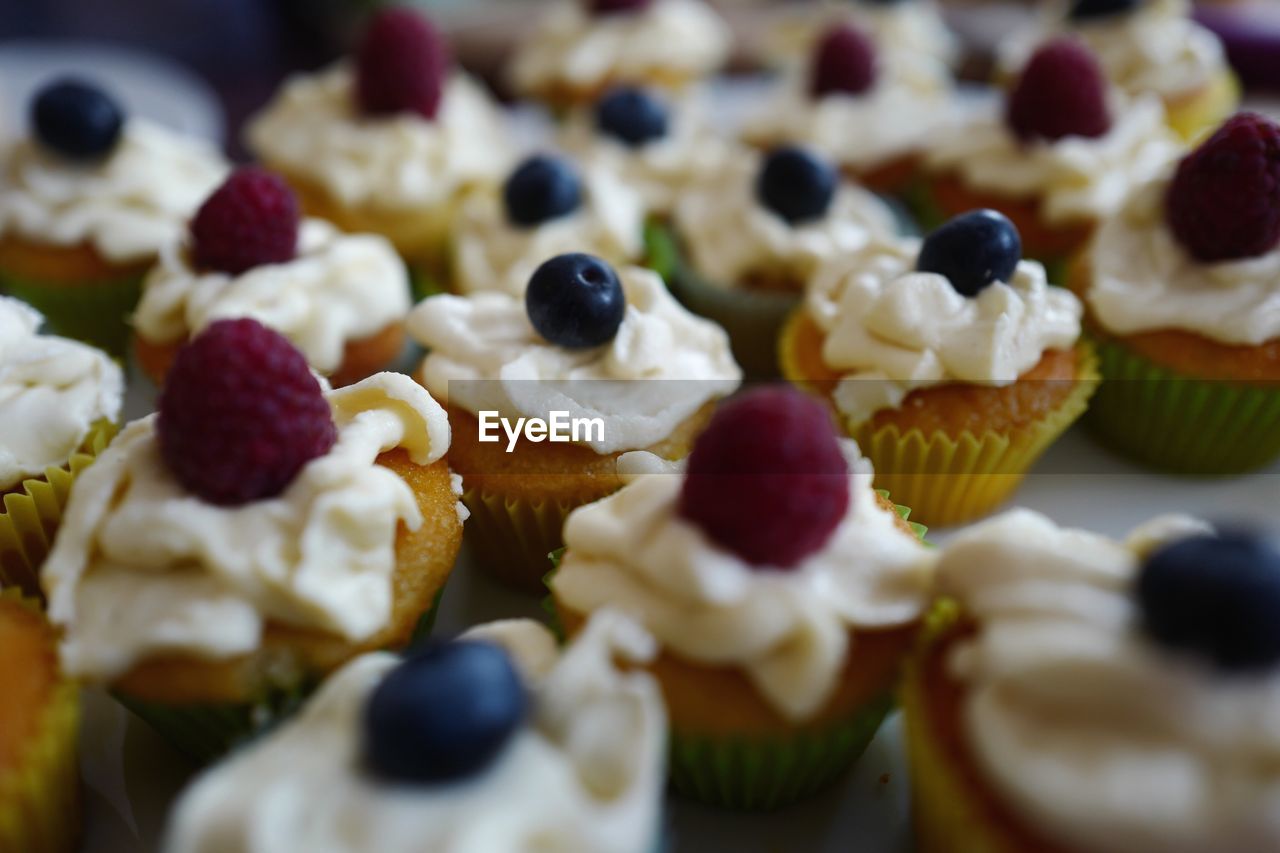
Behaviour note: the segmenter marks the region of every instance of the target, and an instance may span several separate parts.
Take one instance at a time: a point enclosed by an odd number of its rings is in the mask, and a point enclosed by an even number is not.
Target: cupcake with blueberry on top
[[[1260,851],[1280,848],[1274,803],[1280,737],[1272,723],[1280,714],[1280,553],[1274,538],[1240,529],[1215,532],[1187,517],[1155,518],[1119,542],[1086,531],[1060,528],[1042,515],[1017,510],[962,533],[944,548],[936,565],[937,589],[950,603],[932,618],[924,650],[909,668],[904,694],[916,840],[920,850],[1081,851]]]
[[[998,212],[973,211],[946,223],[922,240],[884,241],[829,263],[814,276],[804,302],[788,322],[779,353],[786,378],[824,397],[876,467],[877,484],[914,509],[919,519],[929,525],[953,524],[985,514],[1007,498],[1042,452],[1082,414],[1099,378],[1092,348],[1080,341],[1082,305],[1069,291],[1049,285],[1042,264],[1022,258],[1017,228]]]
[[[607,90],[624,85],[650,87],[677,94],[720,70],[730,57],[732,33],[713,8],[703,0],[557,0],[517,47],[510,66],[510,81],[519,94],[542,102],[557,112],[596,102]]]
[[[777,376],[776,348],[779,329],[800,298],[809,277],[823,261],[854,252],[876,239],[897,233],[894,212],[876,195],[842,178],[836,166],[823,156],[802,147],[783,147],[759,156],[744,157],[714,180],[686,194],[677,205],[672,227],[664,236],[667,249],[654,254],[675,257],[673,270],[668,276],[677,295],[690,309],[721,324],[731,335],[735,356],[750,378],[767,378]]]
[[[622,452],[645,449],[670,460],[684,456],[709,417],[716,401],[736,390],[742,378],[723,329],[688,312],[671,296],[658,274],[635,266],[615,269],[598,257],[569,253],[545,261],[533,275],[523,296],[500,292],[432,296],[418,305],[407,320],[410,334],[429,351],[417,375],[431,393],[446,403],[454,433],[449,460],[464,482],[463,500],[471,511],[468,540],[481,564],[512,585],[538,593],[549,567],[548,554],[560,547],[563,521],[571,509],[609,494],[621,486],[616,463]],[[569,422],[589,425],[556,441],[523,432],[516,441],[502,431],[537,418],[548,424],[557,410]]]
[[[645,256],[645,202],[638,189],[603,164],[585,164],[581,169],[559,155],[538,154],[525,159],[510,174],[499,191],[476,193],[464,204],[454,225],[451,269],[447,289],[462,294],[495,291],[520,297],[538,266],[549,257],[568,252],[589,252],[616,264],[639,263]]]
[[[842,774],[864,749],[890,708],[900,665],[911,647],[930,598],[929,552],[905,513],[872,488],[873,472],[853,441],[838,438],[825,407],[795,390],[773,387],[754,390],[723,404],[696,443],[682,472],[645,454],[631,454],[621,460],[632,480],[614,495],[576,510],[565,523],[565,550],[549,583],[559,617],[571,637],[600,609],[618,609],[634,618],[656,636],[661,651],[650,667],[661,685],[672,725],[672,780],[678,792],[701,801],[742,810],[771,810],[808,797]]]
[[[39,89],[31,105],[31,135],[0,146],[0,289],[35,306],[45,317],[52,332],[90,342],[118,356],[124,353],[128,337],[127,317],[137,301],[141,279],[162,248],[181,235],[188,218],[224,176],[228,166],[216,148],[135,116],[129,116],[111,95],[85,80],[64,78]]]
[[[456,558],[466,512],[457,500],[460,486],[446,464],[450,428],[444,410],[416,383],[401,374],[381,373],[340,390],[326,391],[288,340],[252,319],[215,321],[178,352],[154,415],[130,423],[75,482],[54,547],[41,572],[50,618],[61,634],[60,659],[69,676],[106,688],[187,754],[206,760],[284,715],[322,678],[363,651],[403,647],[430,628],[434,608]]]
[[[1070,284],[1086,304],[1087,328],[1099,345],[1104,381],[1087,421],[1108,444],[1149,466],[1186,473],[1227,474],[1259,469],[1280,455],[1280,126],[1259,114],[1242,113],[1229,120],[1199,147],[1147,184],[1136,188],[1116,214],[1102,224],[1094,238],[1071,266]]]
[[[203,203],[193,219],[188,235],[161,249],[159,264],[144,279],[142,297],[133,318],[135,360],[159,385],[180,348],[188,339],[219,319],[251,317],[286,336],[303,354],[312,368],[328,377],[334,386],[350,384],[383,369],[398,358],[404,346],[403,318],[410,308],[408,276],[392,245],[383,237],[370,234],[347,235],[323,220],[300,218],[296,195],[277,175],[250,166],[237,171]]]
[[[389,238],[425,286],[442,275],[448,253],[450,226],[464,197],[474,188],[498,185],[512,160],[501,113],[480,84],[453,66],[446,40],[429,22],[408,8],[391,8],[375,13],[353,58],[318,73],[299,75],[286,82],[280,94],[248,125],[248,145],[268,168],[281,174],[299,194],[305,214],[331,222],[351,233],[375,233]]]

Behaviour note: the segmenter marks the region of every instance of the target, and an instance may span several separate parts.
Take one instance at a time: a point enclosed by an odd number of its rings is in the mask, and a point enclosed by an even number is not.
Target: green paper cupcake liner
[[[415,304],[431,296],[447,293],[449,289],[445,280],[438,272],[428,269],[422,265],[409,263],[408,266],[411,295]]]
[[[550,553],[563,547],[562,530],[566,517],[582,502],[552,501],[531,502],[513,499],[474,489],[464,489],[463,502],[472,513],[464,528],[464,537],[479,565],[505,584],[527,592],[540,593],[545,591],[544,579],[551,567],[548,558]]]
[[[1115,341],[1096,341],[1104,381],[1093,400],[1084,422],[1104,444],[1146,466],[1174,473],[1201,475],[1232,475],[1255,470],[1280,457],[1280,383],[1253,385],[1185,377],[1144,357]]]
[[[649,219],[644,225],[645,265],[659,274],[670,287],[676,276],[680,265],[680,253],[673,234],[669,228],[656,219]]]
[[[73,284],[50,284],[28,279],[20,279],[0,272],[0,290],[29,304],[45,316],[48,332],[83,341],[98,347],[119,359],[125,356],[131,333],[130,317],[138,302],[141,292],[142,276]]]

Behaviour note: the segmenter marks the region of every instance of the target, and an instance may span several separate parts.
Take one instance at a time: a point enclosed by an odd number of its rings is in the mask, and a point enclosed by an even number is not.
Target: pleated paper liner
[[[482,567],[505,584],[526,592],[545,593],[544,579],[550,567],[547,555],[563,546],[562,531],[565,520],[571,511],[581,505],[584,501],[555,499],[533,502],[471,488],[464,488],[463,502],[472,513],[465,526],[465,540]]]
[[[176,749],[198,765],[205,765],[266,733],[299,709],[328,673],[312,672],[286,684],[271,685],[248,701],[235,703],[173,704],[144,700],[119,690],[111,691],[114,697],[153,729]],[[409,643],[404,648],[409,648],[428,637],[433,629],[443,591],[443,586],[436,595],[432,605],[418,620]]]
[[[10,276],[0,271],[0,291],[26,302],[44,314],[47,332],[82,341],[100,348],[117,358],[124,358],[131,333],[129,319],[140,297],[142,276],[136,275],[121,279],[71,283],[50,283]]]
[[[1223,69],[1198,93],[1177,103],[1166,105],[1166,123],[1187,142],[1194,142],[1207,131],[1214,129],[1229,117],[1240,106],[1241,88],[1238,78],[1228,69]]]
[[[37,729],[23,746],[14,766],[0,771],[0,851],[16,853],[66,853],[74,848],[80,829],[80,803],[77,746],[80,713],[78,688],[73,682],[65,681],[56,686],[45,708],[41,711]],[[0,590],[0,601],[14,602],[38,611],[38,602],[23,598],[17,589]]]
[[[1104,444],[1145,465],[1173,473],[1203,475],[1225,475],[1242,473],[1262,467],[1280,456],[1280,383],[1250,385],[1185,377],[1138,354],[1116,341],[1096,341],[1104,379],[1084,422]]]
[[[25,479],[13,490],[3,495],[3,510],[0,514],[0,586],[16,586],[29,596],[42,597],[38,579],[38,572],[49,552],[54,536],[61,521],[71,487],[77,476],[95,460],[116,433],[116,426],[108,421],[101,421],[94,424],[82,445],[63,467],[49,468],[44,477]]]

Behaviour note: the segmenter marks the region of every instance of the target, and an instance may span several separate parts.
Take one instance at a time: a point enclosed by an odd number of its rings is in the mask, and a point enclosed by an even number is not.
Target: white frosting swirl
[[[63,466],[84,441],[93,425],[100,420],[117,421],[121,411],[124,380],[121,368],[105,354],[82,343],[63,338],[36,334],[43,320],[38,312],[16,299],[0,296],[0,493],[16,486],[25,478],[43,476],[49,467]]]
[[[604,167],[594,166],[581,170],[582,206],[567,215],[527,228],[509,222],[501,193],[495,191],[475,194],[465,202],[453,230],[452,285],[462,293],[498,291],[521,297],[535,269],[548,258],[568,252],[588,252],[616,264],[637,262],[644,253],[645,202],[636,189],[626,184]]]
[[[532,715],[490,767],[459,782],[419,786],[381,782],[363,768],[361,751],[365,703],[377,684],[399,661],[393,654],[375,653],[357,659],[332,676],[299,714],[276,732],[200,776],[178,802],[167,833],[165,853],[283,853],[322,850],[332,853],[481,853],[536,850],[542,853],[647,853],[658,837],[665,775],[666,719],[658,686],[649,675],[619,667],[649,660],[655,651],[652,637],[617,613],[602,613],[560,654],[548,629],[526,619],[478,627],[464,637],[501,644],[511,652],[532,694]]]
[[[83,163],[69,161],[45,150],[33,139],[18,140],[0,151],[0,235],[11,233],[31,242],[70,247],[88,243],[104,260],[114,264],[142,263],[151,259],[162,247],[182,237],[189,217],[225,177],[228,166],[218,151],[202,141],[176,133],[136,117],[126,122],[115,148],[102,161]]]
[[[183,241],[162,248],[159,263],[144,280],[143,294],[132,322],[142,338],[157,344],[179,343],[218,319],[251,317],[284,334],[306,357],[313,369],[330,374],[343,363],[345,345],[374,335],[403,318],[410,308],[409,288],[405,266],[389,242],[376,235],[344,235],[327,222],[307,218],[300,227],[296,258],[285,263],[261,265],[238,275],[195,269],[189,256],[189,246]]]
[[[1114,96],[1111,106],[1112,126],[1104,136],[1093,138],[1070,136],[1054,141],[1036,140],[1023,144],[1008,127],[1003,116],[1003,102],[986,104],[971,117],[937,139],[928,152],[929,166],[936,171],[952,171],[971,188],[1013,197],[1038,199],[1040,215],[1053,225],[1095,221],[1115,213],[1133,187],[1153,177],[1181,152],[1181,142],[1165,124],[1164,111],[1159,100],[1149,96],[1126,101]]]
[[[494,411],[511,420],[522,417],[547,418],[552,410],[568,412],[569,417],[603,418],[603,436],[583,442],[600,454],[648,447],[670,436],[674,429],[709,401],[733,393],[743,376],[731,353],[727,336],[720,326],[690,313],[671,296],[660,277],[649,270],[633,267],[618,270],[627,299],[626,313],[613,341],[593,349],[573,350],[548,343],[531,326],[523,298],[501,293],[481,293],[465,297],[442,295],[423,300],[408,317],[409,334],[430,351],[422,364],[420,378],[435,396],[471,412]]]
[[[443,456],[449,445],[449,425],[444,411],[419,385],[401,374],[382,373],[343,389],[327,392],[339,436],[329,453],[306,464],[282,495],[237,506],[214,506],[185,491],[165,464],[158,445],[155,414],[131,423],[76,481],[55,546],[42,571],[51,620],[65,631],[60,653],[64,669],[73,676],[108,681],[151,655],[172,654],[225,660],[257,650],[266,622],[330,632],[356,642],[384,628],[391,613],[397,525],[417,529],[422,520],[412,489],[393,471],[374,462],[380,453],[400,446],[416,464],[428,465]]]
[[[369,206],[384,211],[413,213],[449,203],[470,185],[498,183],[511,161],[507,135],[496,107],[477,82],[458,72],[446,82],[436,119],[430,121],[412,112],[386,116],[363,116],[354,101],[352,69],[343,61],[322,72],[292,77],[277,96],[249,125],[247,133],[251,148],[270,165],[319,186],[340,203],[348,207]]]
[[[1233,678],[1157,646],[1144,633],[1132,590],[1142,557],[1159,544],[1208,530],[1206,525],[1184,517],[1164,517],[1144,525],[1121,544],[1084,531],[1061,529],[1039,514],[1018,509],[959,534],[943,551],[937,565],[939,593],[955,598],[977,625],[977,634],[958,642],[947,662],[952,676],[966,687],[961,720],[978,769],[1003,800],[1035,829],[1073,849],[1120,853],[1126,851],[1272,850],[1280,848],[1280,826],[1276,806],[1280,791],[1280,679],[1275,672]]]
[[[1227,345],[1260,345],[1280,336],[1280,246],[1254,258],[1205,264],[1193,258],[1174,237],[1165,220],[1164,200],[1169,180],[1166,176],[1138,189],[1118,215],[1102,224],[1085,255],[1091,272],[1090,288],[1086,296],[1091,312],[1106,330],[1121,335],[1166,329],[1189,331]]]
[[[513,85],[524,94],[536,94],[562,85],[575,90],[590,90],[611,82],[658,83],[686,81],[712,74],[727,62],[732,44],[731,34],[725,23],[704,0],[656,0],[640,11],[592,15],[581,0],[558,0],[517,49],[511,67]]]
[[[717,180],[687,194],[675,208],[675,226],[685,252],[696,271],[712,285],[729,289],[741,286],[745,277],[754,273],[774,273],[802,283],[821,262],[861,249],[874,238],[895,234],[898,228],[891,210],[875,195],[853,184],[841,183],[824,217],[793,225],[768,208],[757,197],[755,184],[760,162],[753,157],[722,173]]]
[[[920,244],[917,239],[882,243],[824,266],[812,279],[806,298],[807,311],[824,334],[822,360],[831,368],[845,373],[834,393],[835,405],[856,424],[865,421],[881,409],[896,408],[913,389],[954,382],[1008,385],[1039,362],[1046,350],[1071,348],[1080,336],[1083,307],[1071,292],[1047,284],[1043,265],[1023,259],[1009,282],[994,282],[974,297],[964,297],[940,274],[914,271]]]

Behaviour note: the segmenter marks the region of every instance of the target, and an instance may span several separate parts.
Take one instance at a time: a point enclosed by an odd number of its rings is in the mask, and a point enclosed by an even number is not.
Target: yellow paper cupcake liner
[[[68,680],[58,685],[43,712],[35,734],[24,746],[16,767],[0,771],[0,851],[16,853],[63,853],[72,849],[80,831],[77,744],[80,713],[77,686]],[[17,589],[0,590],[0,597],[38,610],[38,606],[32,599],[24,599]]]
[[[54,536],[61,521],[71,487],[77,476],[95,460],[116,433],[116,426],[106,420],[94,424],[79,450],[71,457],[66,466],[48,469],[44,477],[25,479],[12,491],[3,495],[3,510],[0,514],[0,586],[17,586],[30,596],[42,597],[37,574],[49,552]]]
[[[465,538],[479,564],[503,583],[526,592],[545,593],[544,578],[552,567],[549,555],[563,547],[562,531],[566,518],[583,501],[548,500],[536,502],[515,499],[476,489],[464,489],[463,501],[471,513],[464,530]]]
[[[1241,88],[1238,78],[1228,69],[1223,69],[1197,94],[1171,106],[1167,105],[1166,123],[1186,141],[1193,142],[1205,132],[1218,126],[1238,108],[1241,96]]]
[[[136,275],[121,278],[71,284],[44,282],[17,278],[0,271],[0,290],[29,304],[43,314],[50,333],[82,341],[102,349],[117,358],[126,356],[131,332],[129,318],[136,307],[141,294],[142,276]]]

